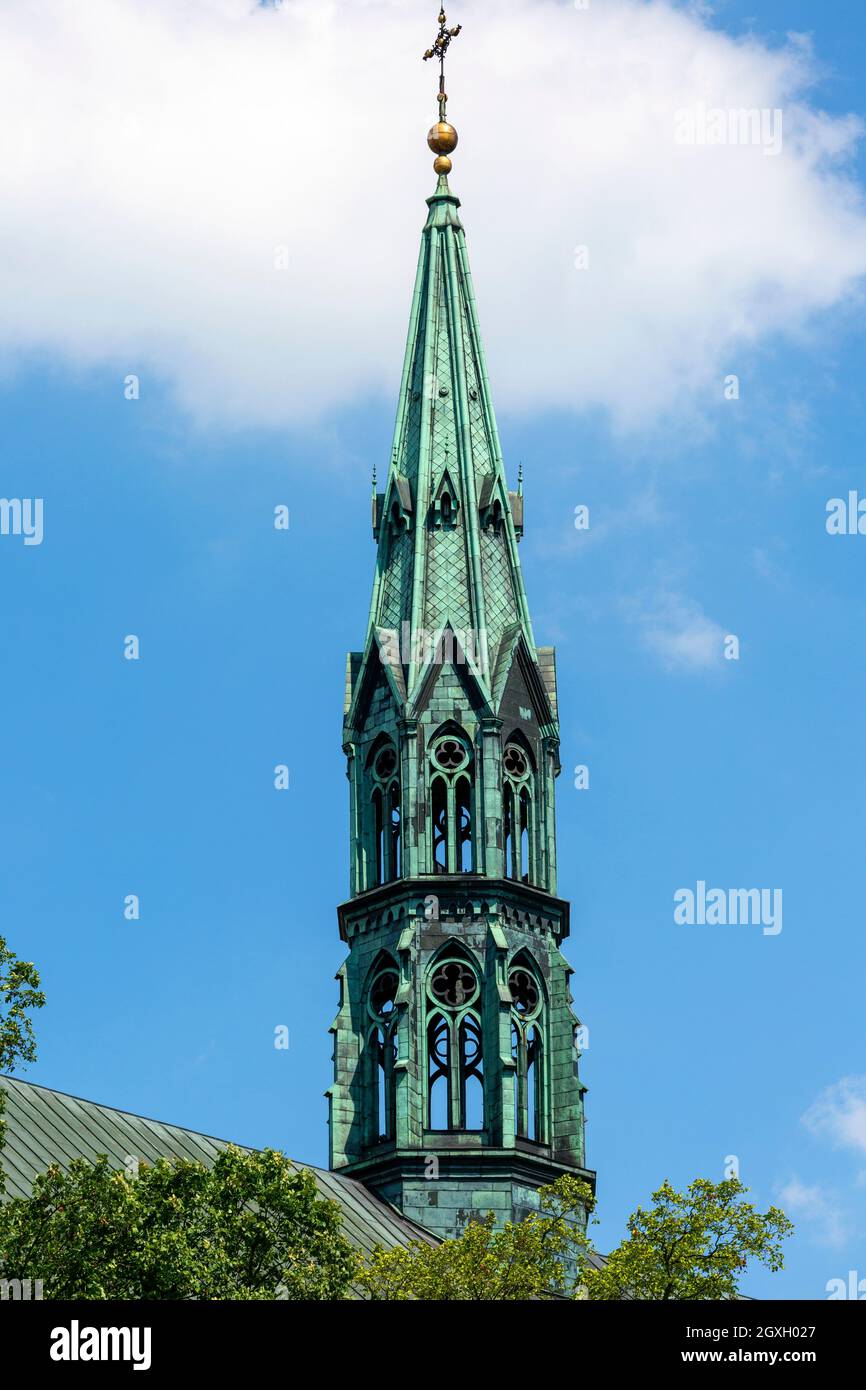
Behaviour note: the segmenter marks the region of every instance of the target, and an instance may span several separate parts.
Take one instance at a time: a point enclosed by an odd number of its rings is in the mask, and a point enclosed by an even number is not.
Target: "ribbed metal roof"
[[[228,1141],[149,1119],[7,1076],[1,1076],[0,1085],[6,1093],[6,1138],[0,1160],[6,1179],[6,1197],[30,1196],[34,1178],[55,1162],[65,1169],[76,1156],[93,1160],[105,1153],[113,1167],[124,1168],[130,1157],[154,1162],[159,1158],[182,1158],[211,1164]],[[416,1239],[431,1239],[428,1233],[373,1195],[359,1181],[293,1161],[295,1169],[306,1167],[313,1175],[321,1196],[337,1200],[343,1211],[343,1229],[349,1241],[368,1255],[377,1244],[390,1249]]]

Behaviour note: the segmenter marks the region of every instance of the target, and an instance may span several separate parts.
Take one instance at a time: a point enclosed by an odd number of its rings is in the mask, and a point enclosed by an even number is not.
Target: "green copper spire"
[[[434,194],[427,200],[429,211],[422,237],[397,414],[390,471],[382,501],[376,576],[370,612],[370,628],[438,632],[447,627],[472,633],[487,694],[500,649],[519,628],[534,656],[534,641],[517,552],[517,540],[522,528],[522,499],[518,509],[507,487],[458,199],[442,173]],[[411,696],[422,673],[417,660],[410,659],[405,679]]]
[[[428,135],[438,179],[422,234],[388,475],[382,492],[374,480],[373,529],[378,551],[365,647],[348,655],[343,736],[350,791],[350,897],[339,909],[340,932],[349,954],[339,973],[341,997],[334,1025],[334,1083],[330,1091],[331,1167],[350,1173],[437,1234],[452,1235],[481,1210],[512,1220],[537,1205],[537,1188],[565,1171],[593,1180],[584,1166],[583,1099],[568,963],[559,948],[569,932],[569,905],[556,896],[555,781],[560,769],[554,652],[534,642],[516,545],[524,527],[522,466],[516,493],[508,489],[486,368],[459,204],[447,181],[458,133],[445,121],[444,54],[455,35],[440,12],[440,37],[426,56],[440,58],[440,120]]]

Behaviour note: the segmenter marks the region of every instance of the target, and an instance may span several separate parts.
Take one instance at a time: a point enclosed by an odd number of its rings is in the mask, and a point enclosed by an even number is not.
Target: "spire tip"
[[[434,162],[434,170],[440,175],[449,173],[452,166],[449,156],[459,142],[456,130],[447,120],[447,94],[445,90],[444,71],[445,56],[451,43],[461,32],[462,25],[447,29],[447,18],[443,7],[438,15],[439,32],[431,48],[427,50],[423,56],[423,61],[438,57],[440,62],[440,72],[438,98],[439,110],[439,120],[428,133],[427,141],[430,148],[437,156]]]

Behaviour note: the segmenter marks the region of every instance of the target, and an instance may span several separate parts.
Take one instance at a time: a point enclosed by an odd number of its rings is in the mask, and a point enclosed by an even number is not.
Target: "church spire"
[[[452,1235],[482,1209],[512,1220],[537,1204],[536,1189],[566,1171],[593,1178],[584,1167],[583,1088],[577,1075],[577,1020],[571,1008],[570,968],[559,947],[569,931],[569,907],[556,896],[555,781],[560,769],[554,652],[535,644],[516,548],[524,526],[522,467],[515,493],[507,488],[458,200],[447,183],[458,132],[448,123],[443,60],[460,27],[449,30],[443,9],[437,39],[424,58],[440,59],[439,120],[428,135],[438,180],[423,227],[388,475],[382,493],[374,480],[373,527],[378,549],[366,645],[348,656],[343,737],[350,791],[351,897],[338,909],[341,936],[348,946],[334,1035],[334,1083],[330,1091],[331,1161],[439,1235]]]
[[[425,674],[422,635],[436,642],[438,634],[450,629],[472,649],[486,697],[494,699],[495,670],[501,651],[520,631],[534,660],[534,641],[516,547],[522,531],[522,496],[508,491],[490,388],[458,198],[447,183],[458,132],[445,118],[444,56],[461,26],[448,30],[443,9],[438,39],[424,56],[440,58],[439,119],[428,134],[438,180],[422,235],[389,471],[376,530],[379,549],[369,623],[371,631],[410,633],[410,643],[400,641],[404,676],[410,700]]]

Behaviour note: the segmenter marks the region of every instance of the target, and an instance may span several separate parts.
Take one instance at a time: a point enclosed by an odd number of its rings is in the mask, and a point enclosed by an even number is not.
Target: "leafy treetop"
[[[576,1296],[582,1284],[586,1256],[591,1246],[584,1229],[595,1200],[589,1186],[567,1174],[539,1192],[540,1208],[518,1223],[508,1222],[497,1231],[493,1212],[469,1223],[459,1237],[433,1245],[419,1241],[387,1251],[378,1246],[358,1280],[373,1300],[495,1301],[546,1298],[555,1290],[560,1296]]]
[[[55,1165],[35,1180],[32,1197],[15,1199],[0,1208],[0,1269],[4,1278],[41,1278],[46,1299],[270,1300],[279,1297],[304,1300],[342,1299],[358,1269],[356,1253],[341,1231],[340,1204],[319,1197],[312,1173],[295,1169],[283,1155],[272,1150],[250,1153],[230,1146],[219,1154],[212,1168],[187,1160],[140,1163],[135,1174],[112,1170],[105,1155],[94,1162],[76,1158],[65,1173]]]
[[[629,1234],[598,1269],[589,1270],[586,1283],[590,1300],[640,1299],[645,1300],[721,1300],[737,1298],[738,1282],[751,1257],[775,1272],[783,1267],[781,1242],[794,1228],[782,1210],[772,1206],[763,1215],[741,1198],[749,1190],[735,1177],[716,1183],[699,1177],[681,1194],[666,1180],[652,1195],[653,1206],[648,1210],[639,1207],[628,1220]]]
[[[0,935],[0,1073],[12,1071],[16,1066],[36,1060],[36,1044],[30,1012],[44,1006],[45,996],[39,988],[40,976],[33,963],[21,961],[8,946],[5,938]],[[4,1114],[6,1093],[0,1086],[0,1151],[2,1151],[5,1133]],[[2,1167],[0,1167],[0,1196],[4,1190]]]

